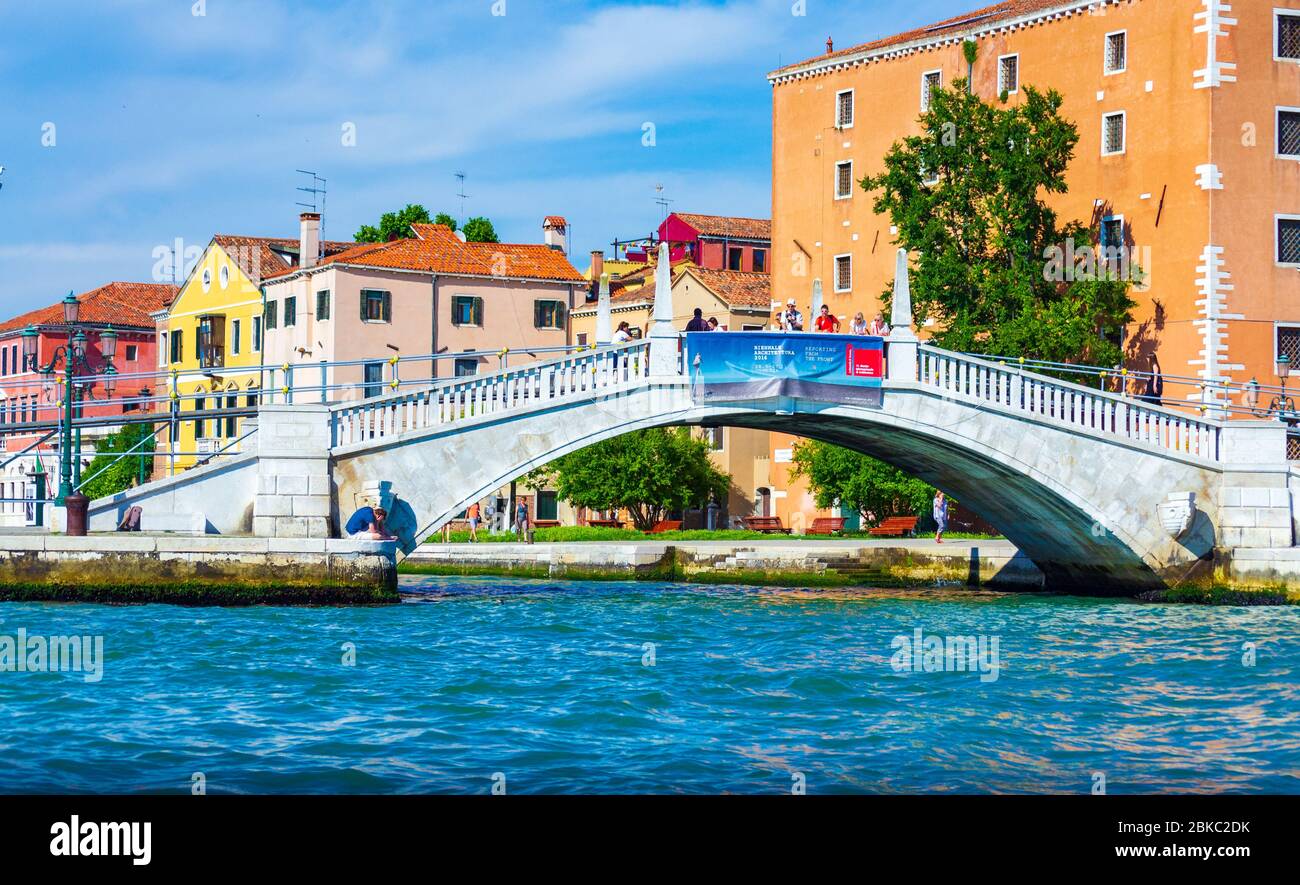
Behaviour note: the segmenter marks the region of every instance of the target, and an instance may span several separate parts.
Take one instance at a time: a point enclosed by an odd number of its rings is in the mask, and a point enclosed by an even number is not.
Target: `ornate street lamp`
[[[73,326],[77,324],[79,316],[79,311],[80,303],[74,294],[70,291],[62,302],[65,325]]]
[[[1280,396],[1274,398],[1270,405],[1269,412],[1278,415],[1281,420],[1287,420],[1291,413],[1295,411],[1294,404],[1291,398],[1286,393],[1286,383],[1289,373],[1291,361],[1289,355],[1285,353],[1277,355],[1276,364],[1276,373],[1281,381],[1282,392]]]

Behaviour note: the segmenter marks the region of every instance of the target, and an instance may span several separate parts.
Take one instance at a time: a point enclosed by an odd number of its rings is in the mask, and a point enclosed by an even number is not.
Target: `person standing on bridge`
[[[867,335],[868,327],[862,312],[857,312],[850,324],[850,334],[855,335]]]
[[[708,324],[703,317],[701,308],[697,307],[694,310],[692,319],[688,323],[685,329],[688,332],[705,332],[710,331]]]
[[[835,316],[831,314],[828,305],[822,304],[819,314],[815,321],[815,330],[819,332],[838,333],[840,328],[840,320]]]
[[[936,524],[936,530],[935,539],[936,543],[943,543],[943,534],[946,530],[948,519],[948,502],[944,493],[941,490],[936,492],[933,502],[933,510],[932,514]]]

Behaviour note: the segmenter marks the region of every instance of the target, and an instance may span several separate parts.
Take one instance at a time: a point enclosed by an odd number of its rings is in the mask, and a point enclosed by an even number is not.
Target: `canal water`
[[[78,673],[0,672],[0,792],[188,792],[197,780],[211,793],[491,793],[718,793],[1087,792],[1104,783],[1106,792],[1300,792],[1300,609],[1152,605],[1079,598],[936,591],[805,591],[476,579],[403,579],[404,604],[373,609],[120,607],[44,604],[0,604],[0,634],[103,636],[104,667],[98,682]],[[946,656],[948,637],[973,637],[983,657]],[[946,654],[902,656],[920,632],[922,650],[942,642]]]

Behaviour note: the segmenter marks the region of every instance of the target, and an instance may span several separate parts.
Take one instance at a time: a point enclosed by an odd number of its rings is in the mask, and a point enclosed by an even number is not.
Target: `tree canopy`
[[[686,428],[657,428],[629,433],[594,445],[558,459],[530,474],[526,481],[534,487],[552,486],[559,497],[572,505],[599,510],[627,509],[637,529],[648,531],[669,512],[705,505],[711,497],[723,502],[730,487],[730,477],[717,469],[710,458],[707,441],[692,437]]]
[[[80,491],[92,500],[119,493],[131,487],[140,474],[142,459],[147,476],[155,446],[155,439],[148,439],[133,453],[113,462],[117,454],[129,451],[151,434],[151,429],[146,424],[128,424],[96,443],[96,456],[82,474],[87,480]],[[144,453],[143,459],[136,453]]]
[[[353,238],[357,242],[385,242],[394,238],[406,238],[414,236],[412,224],[429,223],[445,225],[453,231],[461,229],[468,242],[499,242],[492,221],[483,217],[472,217],[461,227],[455,218],[444,212],[431,217],[429,211],[421,204],[408,204],[404,209],[383,214],[377,226],[362,225]]]
[[[836,445],[812,440],[802,440],[794,446],[792,476],[806,478],[819,508],[829,508],[837,504],[857,510],[869,525],[875,525],[892,516],[928,515],[935,488],[879,460]]]
[[[859,186],[874,194],[874,210],[888,214],[898,231],[897,240],[915,259],[910,288],[916,320],[935,319],[933,339],[941,347],[961,351],[1030,356],[1045,360],[1111,365],[1121,361],[1119,333],[1135,305],[1127,293],[1140,271],[1121,275],[1105,260],[1077,269],[1073,257],[1093,253],[1094,233],[1080,221],[1061,222],[1045,198],[1067,192],[1065,174],[1079,140],[1077,127],[1059,114],[1062,99],[1059,93],[1021,86],[1021,101],[1007,106],[1005,94],[993,103],[969,93],[965,79],[956,80],[949,89],[936,89],[920,119],[922,134],[898,140],[886,154],[884,172],[862,179]]]

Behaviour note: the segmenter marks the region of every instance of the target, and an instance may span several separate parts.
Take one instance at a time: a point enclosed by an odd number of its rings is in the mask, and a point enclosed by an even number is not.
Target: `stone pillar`
[[[810,306],[810,314],[807,319],[805,328],[810,331],[815,331],[817,318],[820,314],[820,310],[824,302],[822,282],[820,278],[815,278],[812,283],[812,292]]]
[[[1234,420],[1224,424],[1219,432],[1219,460],[1225,464],[1240,465],[1261,465],[1283,467],[1287,466],[1286,451],[1286,425],[1278,421],[1268,420]]]
[[[650,375],[655,376],[678,376],[680,372],[678,353],[680,337],[678,332],[673,326],[673,311],[671,287],[672,277],[668,244],[661,241],[655,274],[655,290],[653,312],[653,322],[650,333]]]
[[[258,473],[253,519],[254,534],[260,537],[295,538],[330,538],[331,488],[329,407],[324,405],[263,405],[259,408],[257,441]]]
[[[602,273],[599,278],[598,302],[595,335],[595,344],[601,346],[610,344],[612,340],[612,326],[609,283],[610,279],[609,275]]]
[[[891,329],[887,339],[887,378],[892,381],[917,381],[918,350],[919,341],[913,330],[913,317],[910,300],[910,288],[907,250],[899,248],[896,255],[896,269],[891,310]]]

